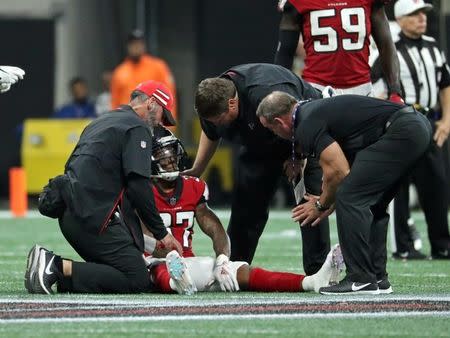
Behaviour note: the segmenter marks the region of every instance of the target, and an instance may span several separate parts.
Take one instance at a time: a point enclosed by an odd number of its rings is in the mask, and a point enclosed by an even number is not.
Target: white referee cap
[[[405,16],[422,9],[426,11],[428,11],[432,9],[434,7],[430,4],[426,4],[423,0],[399,0],[395,3],[394,10],[395,18],[399,18]]]

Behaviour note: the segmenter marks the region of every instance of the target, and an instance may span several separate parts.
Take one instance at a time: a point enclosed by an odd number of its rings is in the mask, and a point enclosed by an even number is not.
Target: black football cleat
[[[320,288],[319,291],[320,294],[329,295],[344,295],[361,294],[365,294],[376,295],[380,293],[380,291],[377,283],[363,283],[355,282],[345,279],[338,284]]]

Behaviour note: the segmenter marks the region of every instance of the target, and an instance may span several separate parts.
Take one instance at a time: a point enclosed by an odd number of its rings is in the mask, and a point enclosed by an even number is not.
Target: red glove
[[[394,92],[392,93],[391,93],[388,100],[392,102],[400,104],[404,104],[404,100],[403,99],[398,93]]]

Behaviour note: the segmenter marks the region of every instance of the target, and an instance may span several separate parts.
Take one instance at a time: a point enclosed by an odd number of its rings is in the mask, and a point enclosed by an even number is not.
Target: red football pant
[[[303,291],[302,282],[305,276],[298,274],[283,272],[274,272],[266,270],[259,268],[251,268],[250,272],[248,284],[248,291],[267,292],[296,292]]]
[[[167,268],[165,264],[159,264],[157,265],[151,269],[151,273],[152,273],[154,278],[154,282],[158,291],[162,293],[174,293],[174,292],[170,286],[170,276],[168,272]]]

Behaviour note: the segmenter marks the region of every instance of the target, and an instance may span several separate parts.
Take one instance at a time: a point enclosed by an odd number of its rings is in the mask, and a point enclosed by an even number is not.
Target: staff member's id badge
[[[304,178],[303,176],[300,180],[300,175],[298,175],[292,182],[295,199],[297,204],[300,204],[303,198],[306,193],[306,190],[304,182]]]

